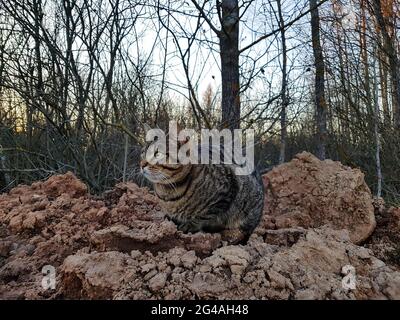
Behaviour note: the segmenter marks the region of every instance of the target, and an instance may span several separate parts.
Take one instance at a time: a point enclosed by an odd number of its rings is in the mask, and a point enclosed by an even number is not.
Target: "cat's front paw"
[[[228,242],[228,244],[232,245],[236,245],[240,244],[244,245],[247,243],[249,236],[239,229],[227,229],[221,232],[221,236],[222,240]]]

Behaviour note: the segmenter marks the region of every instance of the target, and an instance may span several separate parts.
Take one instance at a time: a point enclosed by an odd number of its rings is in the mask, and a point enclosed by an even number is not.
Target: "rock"
[[[132,258],[135,259],[141,256],[141,252],[138,250],[132,250],[130,255],[131,255]]]
[[[236,246],[226,246],[228,247],[223,247],[216,250],[211,257],[206,261],[215,268],[222,266],[228,266],[233,274],[241,275],[249,264],[250,256],[248,252],[244,249],[240,247]]]
[[[214,298],[218,296],[224,295],[229,289],[229,282],[224,280],[224,279],[213,274],[209,273],[203,274],[197,273],[194,278],[190,287],[190,290],[194,292],[195,294],[203,299],[210,298]]]
[[[157,292],[162,289],[163,289],[166,283],[167,278],[167,274],[165,273],[159,273],[150,279],[149,283],[149,287],[152,292]]]
[[[357,169],[352,169],[332,160],[321,161],[311,154],[305,152],[297,155],[291,162],[279,166],[263,176],[265,188],[265,216],[261,224],[271,224],[271,217],[276,228],[294,228],[298,227],[313,228],[328,225],[335,229],[349,229],[350,238],[356,244],[364,242],[372,233],[376,225],[374,214],[373,200],[369,189],[365,182],[363,173]]]
[[[66,258],[61,268],[62,280],[61,286],[63,294],[69,298],[100,299],[110,299],[116,291],[126,279],[125,276],[129,269],[125,255],[118,252],[108,252],[106,253],[80,254],[70,256]]]
[[[149,264],[144,264],[146,265],[141,266],[141,270],[143,273],[147,273],[152,270],[156,268],[156,265],[153,263],[147,263]]]
[[[195,251],[190,251],[182,255],[181,259],[182,265],[186,268],[193,268],[197,261],[197,257]]]
[[[290,285],[292,289],[293,287],[291,284],[289,279],[283,276],[278,272],[273,269],[269,270],[268,269],[267,273],[271,283],[271,286],[275,288],[281,288],[283,289]]]
[[[185,253],[186,252],[184,249],[180,248],[175,248],[169,251],[170,255],[168,258],[168,263],[176,267],[180,267],[182,265],[182,261],[181,258]]]
[[[221,239],[220,235],[214,234],[201,234],[189,235],[183,234],[177,230],[175,224],[169,221],[158,221],[154,222],[146,221],[137,221],[136,225],[133,229],[123,225],[115,225],[111,227],[94,232],[90,240],[95,248],[102,251],[109,250],[116,250],[124,252],[129,252],[133,250],[157,252],[164,251],[177,247],[181,247],[196,252],[200,255],[209,255],[219,244]]]
[[[156,223],[148,221],[137,221],[136,228],[132,228],[122,225],[117,225],[101,230],[95,232],[91,239],[92,244],[100,250],[118,250],[124,252],[129,252],[133,250],[149,250],[155,252],[164,251],[176,246],[178,241],[175,237],[177,230],[175,225],[169,221],[163,221],[159,223]]]
[[[275,245],[284,246],[290,246],[297,242],[300,238],[301,237],[305,235],[306,231],[305,229],[301,228],[289,228],[289,229],[267,230],[265,230],[264,237],[264,241],[267,243]]]

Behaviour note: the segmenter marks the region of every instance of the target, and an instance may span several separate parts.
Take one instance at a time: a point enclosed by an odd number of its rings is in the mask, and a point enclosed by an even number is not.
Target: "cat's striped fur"
[[[249,237],[259,222],[263,211],[264,195],[261,177],[255,172],[250,175],[235,175],[235,165],[210,165],[198,164],[182,165],[162,164],[152,165],[143,159],[141,163],[142,171],[147,179],[153,183],[155,192],[168,215],[177,225],[180,231],[194,233],[199,231],[210,232],[218,232],[226,230],[240,230],[245,239]]]

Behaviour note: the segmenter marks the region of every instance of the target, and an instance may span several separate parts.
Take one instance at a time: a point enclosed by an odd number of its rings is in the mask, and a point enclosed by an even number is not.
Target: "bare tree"
[[[398,55],[396,51],[396,46],[394,41],[394,37],[396,26],[395,21],[396,17],[392,14],[393,7],[386,5],[389,10],[385,15],[383,11],[381,0],[371,0],[370,5],[374,14],[381,34],[383,38],[383,47],[388,59],[389,63],[392,87],[393,109],[393,121],[396,129],[400,129],[400,64]]]
[[[381,197],[382,193],[382,180],[381,153],[381,142],[379,126],[380,122],[380,118],[379,113],[380,113],[379,102],[379,93],[378,78],[376,68],[376,62],[377,58],[375,58],[373,68],[373,73],[374,95],[374,131],[376,148],[375,157],[376,164],[377,184],[377,189],[376,193],[377,197]],[[375,50],[375,57],[378,51],[379,50]]]
[[[240,110],[240,92],[239,69],[239,8],[237,0],[223,0],[217,6],[219,13],[221,16],[221,30],[218,34],[220,43],[221,68],[222,82],[222,126],[231,129],[239,128]]]
[[[310,0],[311,20],[311,29],[312,43],[314,55],[315,73],[315,96],[316,118],[317,136],[316,134],[317,142],[317,156],[322,160],[324,160],[326,156],[327,124],[327,105],[325,97],[325,66],[322,48],[321,45],[319,10],[317,6],[317,0]]]
[[[280,150],[279,163],[284,163],[286,158],[287,130],[287,108],[289,103],[289,99],[287,90],[288,82],[288,60],[287,43],[286,36],[285,23],[282,10],[282,5],[281,0],[277,0],[278,13],[279,19],[279,24],[281,36],[282,54],[282,74],[281,97],[281,117],[280,123],[281,127],[280,146]]]

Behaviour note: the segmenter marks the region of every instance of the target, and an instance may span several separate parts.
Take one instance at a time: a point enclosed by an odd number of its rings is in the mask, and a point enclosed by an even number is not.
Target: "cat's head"
[[[178,183],[184,179],[189,173],[191,169],[191,164],[183,164],[179,163],[179,160],[171,161],[168,147],[164,154],[159,150],[152,152],[148,152],[151,144],[145,146],[142,150],[140,165],[141,172],[146,179],[155,184],[168,185],[173,185]],[[181,143],[178,143],[178,149],[181,145]],[[165,161],[161,161],[162,158]]]

